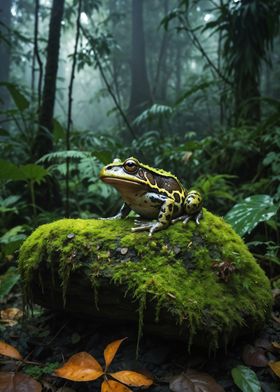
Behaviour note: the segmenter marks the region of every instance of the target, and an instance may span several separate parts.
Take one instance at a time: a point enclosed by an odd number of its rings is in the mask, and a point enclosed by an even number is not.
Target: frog
[[[130,230],[134,232],[147,231],[150,238],[156,232],[165,229],[171,224],[182,221],[185,226],[190,219],[194,219],[198,226],[203,215],[202,210],[202,195],[196,190],[187,191],[176,176],[165,170],[154,168],[142,163],[137,159],[132,156],[123,161],[117,158],[111,163],[103,167],[100,172],[100,179],[104,182],[116,188],[120,194],[124,202],[119,212],[114,216],[106,219],[125,219],[132,210],[141,216],[140,217],[146,221],[137,221],[138,225]]]

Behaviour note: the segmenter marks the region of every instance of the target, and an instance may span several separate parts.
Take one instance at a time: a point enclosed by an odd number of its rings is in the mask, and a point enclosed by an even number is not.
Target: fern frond
[[[135,125],[139,125],[147,121],[150,121],[154,119],[159,119],[169,117],[172,113],[173,115],[173,108],[169,106],[165,105],[154,104],[148,109],[144,111],[138,116],[136,117],[134,121],[133,121]]]
[[[71,160],[78,160],[91,157],[91,153],[86,151],[69,150],[67,151],[59,151],[47,154],[40,158],[37,162],[38,163],[48,163],[56,161],[66,160],[67,158]]]

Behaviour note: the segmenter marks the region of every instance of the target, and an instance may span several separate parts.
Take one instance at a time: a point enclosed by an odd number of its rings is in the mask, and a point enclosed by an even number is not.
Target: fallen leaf
[[[249,368],[245,366],[240,365],[235,368],[232,369],[231,373],[235,384],[240,388],[242,392],[261,392],[261,385],[257,377],[255,372]]]
[[[91,381],[95,380],[99,377],[104,373],[101,366],[95,358],[86,352],[80,352],[70,357],[68,361],[60,368],[56,369],[55,374],[60,377],[73,381]]]
[[[242,354],[242,358],[244,362],[247,366],[260,367],[266,367],[268,364],[268,360],[263,349],[262,348],[258,348],[248,344],[244,346]]]
[[[130,386],[141,387],[148,387],[153,384],[153,380],[150,378],[140,373],[133,371],[125,370],[109,374],[117,380]]]
[[[101,392],[133,392],[128,387],[116,381],[112,380],[106,380],[102,382],[101,388]]]
[[[29,376],[25,374],[21,373],[7,372],[0,372],[0,392],[41,392],[42,388],[41,384]]]
[[[8,356],[9,357],[14,359],[21,360],[24,358],[22,356],[19,352],[19,351],[12,346],[8,344],[3,341],[0,340],[0,355]]]
[[[273,311],[271,314],[272,319],[278,323],[280,324],[280,317],[277,317],[275,313]]]
[[[107,345],[104,351],[105,367],[106,371],[110,365],[116,354],[121,344],[126,338],[124,338],[122,339],[116,340],[111,343]]]
[[[270,367],[276,375],[280,378],[280,361],[275,362],[271,361],[270,360],[269,365]]]
[[[223,387],[218,384],[211,376],[206,373],[200,372],[190,369],[174,377],[170,383],[169,387],[171,391],[176,392],[224,392]]]
[[[270,351],[272,347],[271,343],[268,339],[264,338],[257,338],[254,342],[254,346],[259,348],[263,348],[266,351]]]
[[[272,342],[272,344],[271,344],[274,349],[279,350],[280,350],[280,343],[276,342]]]
[[[15,308],[8,308],[1,310],[0,316],[1,318],[1,322],[2,322],[10,326],[16,325],[18,321],[17,320],[23,316],[23,313],[21,309]]]

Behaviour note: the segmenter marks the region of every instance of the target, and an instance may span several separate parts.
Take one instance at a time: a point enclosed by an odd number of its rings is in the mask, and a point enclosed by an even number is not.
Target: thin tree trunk
[[[68,114],[67,118],[66,139],[66,148],[68,152],[71,146],[70,145],[70,133],[72,125],[72,113],[73,93],[73,89],[75,74],[78,47],[80,35],[80,20],[81,14],[82,0],[78,0],[78,6],[76,24],[76,33],[74,49],[72,67],[69,86],[68,91]],[[69,179],[70,175],[69,170],[69,158],[67,158],[66,161],[66,217],[69,217]]]
[[[11,22],[11,12],[12,0],[6,0],[0,2],[0,34],[1,38],[0,43],[0,82],[9,82],[10,57],[10,51],[9,44],[10,46],[9,37],[9,30]],[[6,89],[4,87],[0,87],[0,103],[3,109],[7,108],[9,104],[9,96]]]
[[[47,57],[45,71],[44,86],[42,100],[42,105],[40,110],[38,134],[37,135],[34,146],[34,157],[37,158],[52,151],[53,144],[52,141],[52,123],[54,110],[56,89],[56,84],[59,56],[60,37],[62,17],[63,17],[64,4],[64,0],[53,0],[49,29],[48,43],[47,48]]]
[[[152,99],[150,87],[147,74],[144,33],[143,24],[143,0],[132,0],[132,47],[131,70],[131,88],[129,108],[128,111],[131,118],[135,117],[138,115],[152,103]]]
[[[32,67],[32,97],[34,97],[36,68],[36,61],[37,63],[39,68],[38,69],[39,73],[38,78],[37,91],[38,107],[38,111],[39,111],[41,104],[42,79],[43,75],[43,64],[40,56],[38,44],[39,19],[40,0],[35,0],[34,24],[34,46],[33,50]]]

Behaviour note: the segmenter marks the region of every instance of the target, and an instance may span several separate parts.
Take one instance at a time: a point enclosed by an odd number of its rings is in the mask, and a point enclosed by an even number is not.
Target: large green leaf
[[[245,366],[240,365],[235,368],[232,369],[231,372],[234,382],[240,389],[243,392],[261,392],[261,386],[259,380],[258,380],[255,372],[249,368]]]
[[[19,167],[22,173],[25,180],[31,180],[39,183],[39,182],[43,180],[46,175],[48,175],[48,171],[46,169],[39,165],[35,164],[26,164],[28,165],[23,165]]]
[[[35,164],[30,164],[18,166],[8,161],[4,160],[0,160],[0,180],[22,180],[26,181],[31,180],[35,182],[39,182],[49,173],[46,169],[39,165]]]
[[[29,107],[29,102],[25,97],[19,90],[15,84],[2,82],[0,85],[1,85],[5,86],[8,90],[17,108],[21,111],[23,111]]]
[[[20,275],[15,267],[10,267],[5,274],[1,275],[0,276],[0,299],[7,295],[18,281],[20,277]]]
[[[14,164],[8,161],[0,159],[0,180],[21,180],[22,178],[22,174],[18,167]]]
[[[242,236],[246,234],[251,232],[257,225],[259,223],[263,221],[267,221],[273,217],[277,212],[279,205],[274,204],[272,198],[268,195],[260,195],[262,194],[248,197],[241,202],[237,204],[226,214],[225,219],[227,222],[231,224],[234,229],[238,234]]]

